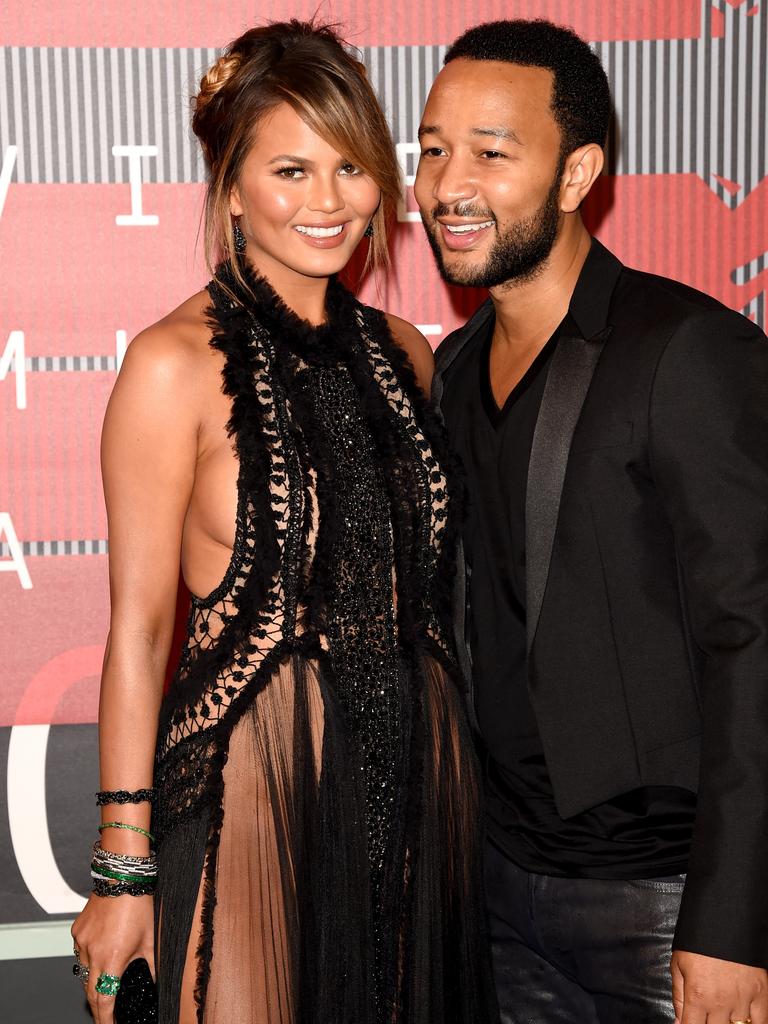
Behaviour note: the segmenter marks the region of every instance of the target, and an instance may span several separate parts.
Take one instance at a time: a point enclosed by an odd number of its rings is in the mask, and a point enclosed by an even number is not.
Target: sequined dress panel
[[[246,294],[226,266],[211,285],[213,342],[225,354],[224,389],[232,398],[231,432],[240,465],[236,538],[228,574],[212,594],[192,601],[187,645],[162,712],[157,761],[161,880],[157,899],[161,1021],[176,1021],[183,970],[194,956],[199,1022],[250,1021],[266,1024],[425,1024],[440,1020],[479,1024],[492,1018],[491,984],[483,933],[477,776],[446,628],[441,625],[441,571],[449,561],[449,502],[447,480],[422,421],[412,374],[380,314],[361,306],[335,282],[329,291],[326,326],[314,329],[287,310],[265,282],[250,273]]]

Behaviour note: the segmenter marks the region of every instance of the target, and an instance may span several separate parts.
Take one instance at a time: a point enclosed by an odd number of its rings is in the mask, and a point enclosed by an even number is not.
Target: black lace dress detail
[[[477,777],[445,621],[453,523],[437,428],[420,398],[410,367],[379,312],[363,307],[335,281],[329,286],[326,324],[315,329],[289,311],[266,283],[246,269],[247,291],[224,265],[210,286],[213,344],[225,354],[224,389],[233,401],[229,428],[240,464],[236,539],[229,569],[217,590],[192,602],[187,645],[161,714],[156,771],[160,880],[157,896],[161,1021],[176,1022],[183,969],[191,952],[195,957],[200,1024],[240,1021],[264,1024],[470,1024],[492,1020],[493,997],[484,939]]]

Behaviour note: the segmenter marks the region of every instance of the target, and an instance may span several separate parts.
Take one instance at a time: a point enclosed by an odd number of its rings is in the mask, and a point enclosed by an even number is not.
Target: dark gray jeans
[[[685,876],[632,881],[568,879],[532,874],[520,869],[489,842],[486,855],[486,880],[494,967],[502,1024],[668,1024],[674,1020],[669,969],[672,942]]]

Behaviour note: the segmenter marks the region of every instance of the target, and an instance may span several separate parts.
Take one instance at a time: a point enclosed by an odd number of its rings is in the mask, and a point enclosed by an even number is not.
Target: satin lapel
[[[611,331],[610,326],[588,340],[571,336],[561,336],[551,363],[534,433],[528,471],[526,498],[526,573],[527,647],[530,654],[537,627],[549,571],[562,491],[573,434],[604,343]]]
[[[487,323],[494,314],[494,309],[491,300],[487,300],[479,308],[465,326],[458,329],[445,338],[435,353],[435,372],[432,384],[432,402],[439,408],[443,392],[443,376],[452,363],[464,348]]]

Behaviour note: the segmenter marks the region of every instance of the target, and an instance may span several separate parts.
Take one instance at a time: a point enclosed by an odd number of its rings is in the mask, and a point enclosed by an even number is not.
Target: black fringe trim
[[[404,840],[409,852],[408,873],[413,881],[419,874],[428,737],[425,716],[425,659],[438,660],[456,685],[463,688],[450,640],[452,636],[450,606],[462,501],[442,424],[420,390],[406,352],[395,342],[383,313],[362,305],[335,279],[328,284],[325,323],[315,327],[292,312],[264,279],[242,262],[245,290],[225,263],[208,287],[212,302],[206,313],[212,332],[211,345],[225,356],[222,390],[233,402],[228,428],[240,464],[238,506],[249,520],[243,536],[257,539],[258,549],[239,589],[232,594],[234,610],[216,644],[185,659],[165,703],[162,721],[167,721],[174,708],[198,701],[213,679],[249,646],[258,614],[262,614],[281,566],[279,538],[271,499],[272,469],[270,453],[274,430],[256,393],[255,376],[263,371],[274,401],[286,401],[291,442],[300,459],[302,482],[288,481],[303,488],[305,503],[300,563],[281,570],[295,575],[299,605],[306,609],[301,636],[288,635],[267,655],[219,723],[190,736],[165,756],[159,772],[172,775],[176,756],[184,760],[186,744],[208,746],[210,755],[197,795],[178,816],[171,811],[161,827],[171,831],[186,816],[210,809],[203,879],[202,929],[197,954],[196,1000],[201,1023],[212,955],[216,864],[223,813],[223,772],[230,733],[283,660],[300,655],[314,660],[333,689],[332,664],[316,637],[327,632],[327,597],[333,575],[333,553],[340,528],[334,498],[334,469],[316,441],[311,398],[304,390],[302,366],[346,366],[358,394],[360,410],[369,429],[383,473],[390,505],[394,544],[400,650],[410,683],[414,715],[410,744]],[[408,398],[424,442],[414,444],[404,417],[389,402],[374,374],[368,334],[394,373],[392,383]],[[449,504],[436,561],[431,539],[433,469],[424,460],[428,449],[448,478]],[[319,521],[314,554],[310,565],[308,541],[312,522],[308,485],[310,467],[315,473]],[[403,926],[414,912],[409,886],[402,905]],[[258,333],[272,351],[266,358],[253,336]],[[233,562],[242,561],[242,552],[234,551]]]

